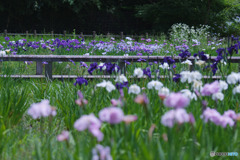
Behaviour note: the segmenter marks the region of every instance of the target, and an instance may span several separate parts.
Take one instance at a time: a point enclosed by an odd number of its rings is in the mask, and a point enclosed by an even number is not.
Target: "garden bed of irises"
[[[105,41],[92,41],[88,43],[81,38],[72,40],[63,40],[59,39],[49,40],[41,40],[37,42],[30,42],[24,39],[13,42],[5,36],[5,43],[1,43],[1,54],[59,54],[64,50],[63,54],[90,55],[141,55],[161,55],[166,56],[163,62],[149,63],[143,59],[138,63],[125,62],[127,70],[125,75],[121,73],[117,63],[102,63],[68,62],[68,64],[58,63],[59,66],[65,66],[60,70],[67,69],[80,77],[73,81],[66,80],[62,81],[45,79],[35,80],[30,79],[26,80],[22,79],[0,78],[0,159],[90,159],[97,160],[126,159],[210,159],[210,152],[239,152],[240,144],[239,130],[240,124],[240,74],[236,65],[231,64],[228,59],[238,54],[240,43],[236,37],[229,46],[221,41],[208,43],[203,48],[202,43],[190,40],[195,43],[190,46],[187,41],[179,45],[174,45],[166,41],[147,39],[142,39],[142,42],[135,42],[130,38],[115,42],[113,38]],[[106,74],[115,76],[106,80],[100,79],[87,80],[81,76],[87,74]],[[1,72],[14,72],[13,68],[21,68],[12,62],[1,62]],[[203,79],[203,75],[222,75],[220,80]],[[175,63],[171,56],[175,54],[181,57],[181,63]],[[212,54],[218,57],[213,61],[208,61]],[[26,62],[23,67],[31,68],[32,63]],[[191,56],[195,57],[194,64],[187,58]],[[167,77],[159,78],[161,74]],[[222,159],[227,157],[216,157]],[[25,68],[24,72],[29,71]],[[193,64],[194,68],[190,69]]]

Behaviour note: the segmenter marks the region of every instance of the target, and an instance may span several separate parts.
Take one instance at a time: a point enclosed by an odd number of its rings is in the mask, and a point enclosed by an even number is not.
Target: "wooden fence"
[[[36,75],[12,75],[13,78],[19,78],[17,77],[28,78],[44,78],[44,75],[42,75],[43,71],[43,67],[42,63],[47,62],[45,65],[45,77],[50,79],[57,78],[76,78],[76,76],[72,75],[73,76],[65,75],[52,75],[52,63],[55,62],[68,62],[72,61],[77,62],[113,62],[118,63],[121,73],[126,74],[126,68],[125,61],[137,63],[140,59],[144,59],[148,62],[153,62],[157,61],[159,63],[163,61],[164,57],[165,56],[83,56],[63,55],[8,55],[0,57],[0,61],[35,61],[36,63]],[[240,57],[231,57],[233,58],[227,60],[231,62],[232,63],[236,63],[240,64]],[[175,63],[177,63],[182,61],[181,57],[177,56],[172,58],[177,62]],[[194,63],[195,59],[194,57],[189,57],[188,59]],[[213,60],[217,57],[210,57],[209,61],[215,61]],[[94,78],[94,76],[93,76],[89,76],[87,77]],[[107,78],[108,76],[109,75],[104,76]],[[215,78],[219,78],[216,75]]]
[[[0,35],[7,36],[35,36],[33,37],[42,36],[48,36],[55,37],[59,36],[66,37],[75,37],[79,36],[82,37],[87,37],[95,39],[97,35],[98,36],[108,38],[110,38],[111,37],[124,39],[125,37],[138,38],[136,39],[142,38],[146,38],[153,37],[148,35],[150,34],[146,33],[144,34],[146,35],[124,35],[123,31],[122,33],[121,31],[119,35],[113,34],[115,35],[113,35],[109,33],[105,34],[107,35],[102,34],[98,35],[97,34],[94,30],[92,33],[93,34],[83,34],[83,32],[82,32],[79,34],[67,34],[66,30],[65,32],[64,30],[62,34],[57,34],[53,32],[52,30],[50,34],[46,34],[38,33],[37,32],[35,29],[32,34],[27,31],[24,33],[8,33],[5,29],[3,33],[0,33]]]

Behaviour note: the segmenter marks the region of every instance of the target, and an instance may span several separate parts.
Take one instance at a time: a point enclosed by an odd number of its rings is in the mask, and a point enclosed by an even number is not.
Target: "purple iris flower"
[[[32,43],[33,44],[30,40],[27,44],[28,47],[31,47]],[[9,42],[9,44],[10,44],[10,43]]]
[[[143,73],[146,75],[150,78],[151,78],[151,72],[150,67],[145,68],[147,69],[143,69]]]
[[[78,120],[76,120],[74,124],[74,128],[75,128],[79,131],[83,131],[87,129],[88,129],[88,130],[92,135],[96,137],[98,141],[102,141],[104,136],[100,129],[101,127],[102,122],[96,117],[95,116],[94,114],[88,114],[90,115],[85,115],[81,116]]]
[[[173,81],[175,82],[179,82],[181,77],[181,75],[179,74],[175,74],[175,77],[173,77]]]
[[[97,69],[98,65],[95,61],[94,63],[90,64],[90,66],[88,70],[88,72],[91,76],[92,74],[92,72]]]
[[[216,73],[216,72],[218,69],[217,64],[219,63],[214,62],[211,66],[213,74],[214,76]]]
[[[171,107],[176,109],[178,108],[182,108],[187,107],[190,103],[190,99],[181,93],[173,93],[175,92],[171,93],[169,96],[168,95],[164,101],[164,105],[167,107]]]
[[[9,41],[11,39],[9,37],[5,37],[5,41]]]
[[[88,85],[88,81],[82,77],[77,77],[76,82],[74,84],[76,87],[77,83],[80,87],[82,84]]]
[[[162,65],[164,62],[165,62],[169,64],[170,65],[175,63],[175,60],[168,56],[166,57],[164,57]]]
[[[222,126],[224,128],[228,126],[226,125],[232,126],[230,127],[234,126],[235,123],[233,119],[230,117],[226,115],[222,115],[215,109],[214,109],[209,108],[205,109],[202,115],[201,116],[201,117],[206,124],[209,121],[213,122],[214,124]]]
[[[125,64],[130,65],[131,63],[125,60],[125,62],[124,60]]]
[[[113,74],[111,73],[115,71],[117,72],[121,69],[120,68],[117,64],[113,64],[110,62],[108,63],[103,64],[106,66],[106,70],[109,74]]]
[[[215,81],[209,84],[205,84],[201,91],[201,94],[204,96],[209,96],[216,93],[220,91],[220,89],[219,82],[217,81]]]
[[[236,45],[233,45],[228,48],[227,49],[229,54],[232,55],[235,50],[236,54],[238,54],[238,44],[234,44]]]
[[[75,65],[76,65],[74,61],[70,59],[69,61],[73,63]]]
[[[218,66],[217,66],[219,62],[223,59],[223,54],[225,53],[225,49],[223,48],[218,48],[220,49],[217,49],[216,53],[217,51],[218,55],[214,60],[213,64],[211,66],[213,74],[214,75],[215,75],[217,70],[218,70]]]
[[[193,56],[196,57],[198,56],[200,60],[207,61],[208,59],[204,52],[202,51],[200,52],[199,50],[199,52],[194,54]]]
[[[217,63],[221,61],[223,58],[223,57],[219,55],[214,59],[216,61],[214,62],[218,62]]]
[[[191,53],[187,50],[183,51],[178,55],[183,59],[185,59],[191,56]]]
[[[111,152],[110,147],[106,146],[108,147],[105,147],[99,144],[98,143],[94,149],[92,149],[92,160],[112,160]]]
[[[47,48],[46,44],[42,44],[41,46],[44,50],[45,49]]]
[[[123,110],[117,107],[110,107],[102,109],[99,113],[99,116],[100,120],[104,122],[104,121],[109,123],[112,124],[117,124],[123,121],[124,115],[123,111],[121,111]]]
[[[146,62],[146,59],[139,58],[137,61],[140,62]]]
[[[48,62],[44,61],[43,60],[42,64],[48,64]]]
[[[217,65],[218,63],[217,62],[213,62],[213,64],[211,66],[213,74],[214,75],[215,75],[217,70],[218,70],[218,66]]]
[[[225,48],[220,48],[216,50],[216,54],[217,52],[219,56],[222,56],[225,52]]]
[[[239,39],[239,35],[238,37],[234,37],[232,34],[231,39],[232,37],[232,41],[238,41]]]
[[[112,73],[115,68],[114,69],[114,64],[113,64],[110,62],[108,63],[103,64],[106,66],[106,70],[109,74],[113,74]]]
[[[128,86],[128,82],[124,82],[122,83],[116,83],[116,88],[119,90],[125,87],[128,88],[130,88]]]
[[[83,67],[88,68],[87,64],[84,62],[80,62],[80,67]]]
[[[39,46],[34,44],[31,46],[34,50],[35,49],[39,48]]]
[[[149,42],[147,43],[151,42],[151,39],[150,38],[145,40],[147,41],[145,42]]]
[[[184,44],[181,46],[187,50],[189,49],[188,45]]]
[[[49,49],[53,52],[55,51],[55,48],[53,48]]]

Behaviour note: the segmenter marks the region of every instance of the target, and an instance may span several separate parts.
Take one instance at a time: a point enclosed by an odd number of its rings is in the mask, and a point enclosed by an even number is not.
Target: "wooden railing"
[[[139,62],[139,60],[143,59],[147,61],[148,62],[155,62],[155,61],[159,63],[163,61],[164,57],[165,56],[84,56],[64,55],[8,55],[0,57],[0,61],[35,61],[36,63],[36,75],[42,75],[43,71],[43,67],[42,62],[47,62],[45,65],[45,77],[51,79],[53,78],[52,71],[52,63],[55,62],[68,62],[72,61],[77,62],[113,62],[118,63],[119,67],[120,67],[121,73],[126,74],[126,67],[125,63],[126,61],[131,62]],[[232,63],[236,63],[240,64],[240,57],[233,57],[227,60]],[[177,57],[173,57],[176,63],[183,61],[180,56],[175,56]],[[194,63],[195,59],[194,57],[190,57],[187,59],[191,61]],[[209,60],[211,61],[215,61],[213,60],[217,57],[210,57]],[[64,75],[61,76],[64,77]]]
[[[145,34],[137,35],[125,35],[123,34],[125,33],[121,32],[118,34],[110,34],[109,32],[106,34],[102,34],[96,35],[98,34],[94,31],[93,30],[92,34],[85,34],[82,32],[79,34],[67,34],[66,30],[65,32],[64,30],[62,34],[57,34],[53,32],[55,31],[50,31],[52,32],[48,34],[44,33],[37,33],[36,29],[35,31],[34,29],[33,33],[29,33],[27,30],[25,33],[8,33],[5,29],[3,33],[0,33],[0,35],[7,36],[32,36],[36,37],[38,36],[42,36],[61,37],[75,37],[79,36],[83,38],[83,37],[87,37],[95,39],[97,36],[102,37],[110,38],[111,37],[124,39],[126,37],[137,38],[145,38],[154,37],[152,36],[148,36],[150,35],[146,32]]]

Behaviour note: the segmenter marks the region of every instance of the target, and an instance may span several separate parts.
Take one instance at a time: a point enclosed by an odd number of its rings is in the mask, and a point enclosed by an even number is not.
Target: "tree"
[[[146,21],[146,22],[151,24],[156,32],[161,31],[165,31],[165,32],[169,29],[172,24],[177,23],[186,23],[186,24],[195,26],[201,24],[210,24],[211,16],[212,15],[221,11],[225,8],[225,4],[223,0],[190,0],[192,1],[184,0],[155,0],[153,3],[140,6],[137,7],[138,12],[136,16],[140,17]]]

